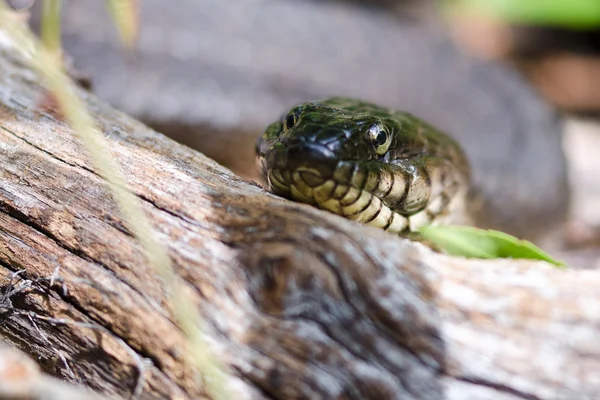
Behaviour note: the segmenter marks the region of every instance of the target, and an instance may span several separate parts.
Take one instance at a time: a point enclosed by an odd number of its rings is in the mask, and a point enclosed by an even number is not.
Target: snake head
[[[400,146],[404,151],[404,157],[409,156],[407,149],[414,155],[423,151],[425,143],[412,135],[402,135],[402,130],[407,130],[388,110],[362,102],[339,98],[332,98],[320,101],[305,103],[293,108],[280,120],[270,125],[257,143],[257,152],[259,159],[264,166],[263,173],[272,168],[314,170],[327,179],[331,176],[338,161],[342,160],[360,162],[375,160],[380,165],[397,161],[402,156],[397,150],[399,141],[403,141]]]
[[[444,154],[450,149],[445,145],[446,137],[409,114],[396,112],[357,100],[341,98],[331,98],[319,101],[306,103],[294,107],[280,120],[269,125],[257,144],[257,153],[260,169],[269,189],[277,195],[323,208],[346,217],[397,231],[406,229],[406,224],[394,220],[394,214],[409,216],[426,208],[431,198],[434,188],[430,169],[437,164],[435,159],[444,160]]]

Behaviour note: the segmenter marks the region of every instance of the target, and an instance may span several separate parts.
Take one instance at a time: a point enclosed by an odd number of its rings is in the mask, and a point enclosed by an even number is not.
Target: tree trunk
[[[600,352],[596,331],[600,325],[599,274],[595,271],[562,271],[540,262],[466,260],[436,254],[420,245],[303,205],[279,199],[201,155],[170,140],[100,102],[92,95],[81,92],[123,173],[150,218],[161,241],[167,245],[176,271],[203,320],[209,349],[227,367],[226,385],[237,399],[279,398],[426,399],[538,399],[597,398],[600,394]],[[34,73],[0,41],[0,294],[0,334],[4,342],[13,344],[36,359],[44,371],[110,395],[128,397],[141,388],[140,398],[207,398],[202,378],[187,359],[184,336],[174,323],[165,286],[149,266],[138,242],[133,238],[103,181],[71,130],[44,101],[47,96]]]

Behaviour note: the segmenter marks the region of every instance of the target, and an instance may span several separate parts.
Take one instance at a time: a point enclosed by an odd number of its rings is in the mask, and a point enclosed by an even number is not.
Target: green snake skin
[[[313,205],[350,219],[378,227],[404,236],[426,224],[462,223],[468,220],[465,210],[469,181],[469,167],[465,156],[458,144],[448,136],[410,114],[391,110],[358,100],[343,98],[331,98],[302,104],[294,108],[281,120],[270,125],[257,143],[258,162],[269,190],[278,195],[296,201]]]

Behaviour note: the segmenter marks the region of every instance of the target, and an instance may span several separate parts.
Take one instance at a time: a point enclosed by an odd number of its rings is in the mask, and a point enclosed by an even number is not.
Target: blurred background
[[[555,255],[581,267],[596,267],[600,253],[600,189],[598,152],[600,145],[600,2],[593,0],[445,0],[180,0],[173,2],[146,0],[136,1],[140,27],[133,48],[124,50],[104,2],[94,0],[63,1],[62,16],[63,46],[77,76],[89,79],[93,93],[171,137],[202,152],[246,178],[258,179],[254,158],[254,144],[264,127],[297,103],[335,95],[356,97],[394,108],[410,111],[453,135],[462,144],[472,164],[474,189],[479,199],[478,218],[482,225],[536,240]],[[13,7],[32,11],[31,27],[38,30],[40,1],[12,0]]]

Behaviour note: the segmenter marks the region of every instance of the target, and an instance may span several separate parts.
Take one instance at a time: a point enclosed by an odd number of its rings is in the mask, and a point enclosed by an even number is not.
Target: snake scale
[[[270,125],[257,144],[258,161],[264,178],[272,192],[292,200],[310,204],[353,220],[384,229],[390,233],[405,234],[413,232],[424,225],[464,221],[466,196],[469,178],[468,162],[459,145],[451,138],[409,113],[392,111],[363,101],[346,98],[329,98],[321,101],[305,103],[294,108],[279,121]]]

